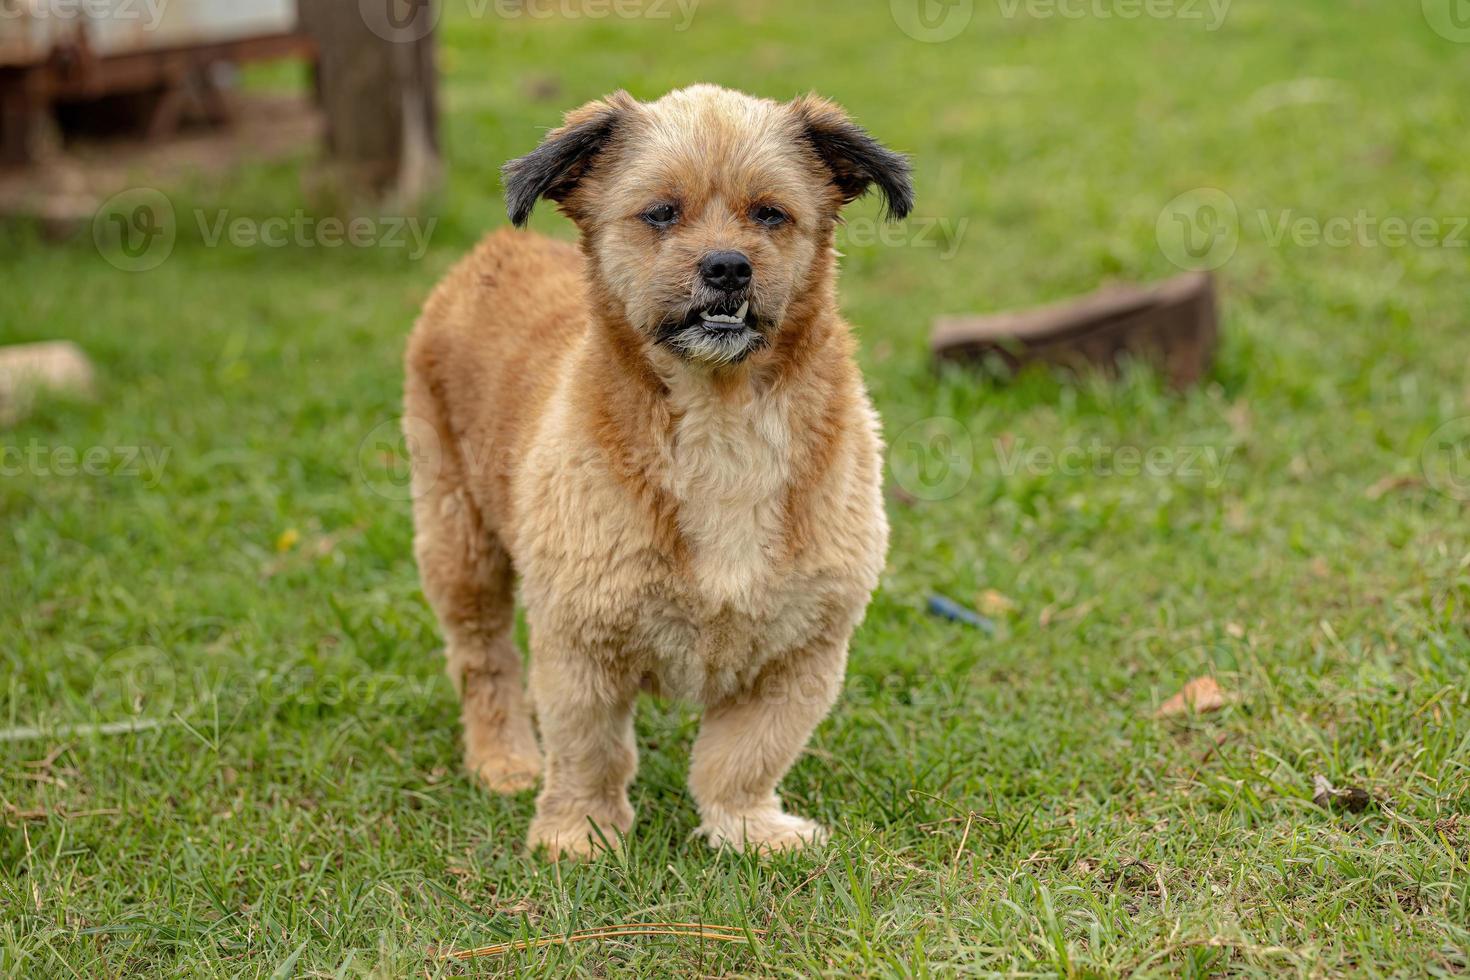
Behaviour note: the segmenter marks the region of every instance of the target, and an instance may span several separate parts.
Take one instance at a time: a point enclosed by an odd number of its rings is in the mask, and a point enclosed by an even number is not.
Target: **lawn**
[[[55,402],[0,436],[0,746],[0,976],[391,976],[542,971],[554,976],[1439,975],[1470,971],[1470,456],[1470,230],[1470,47],[1437,3],[1320,0],[1150,3],[985,0],[953,38],[923,41],[902,4],[729,2],[644,5],[646,17],[503,16],[510,6],[464,0],[442,24],[449,178],[426,249],[210,241],[215,218],[319,215],[295,160],[162,187],[180,218],[173,254],[151,271],[117,270],[89,240],[46,245],[24,229],[1,230],[0,343],[69,337],[87,348],[104,375],[97,402]],[[853,649],[846,693],[784,785],[792,807],[836,829],[826,849],[768,860],[712,852],[689,837],[697,818],[683,783],[697,710],[651,700],[639,707],[638,821],[624,851],[587,865],[546,865],[524,852],[532,797],[493,798],[460,773],[456,702],[411,557],[409,508],[391,455],[406,331],[434,280],[503,214],[497,167],[529,149],[564,109],[622,86],[645,99],[699,79],[782,98],[819,89],[916,162],[917,214],[880,238],[875,201],[858,204],[844,233],[842,297],[893,446],[890,567]],[[1178,271],[1173,201],[1212,200],[1224,307],[1223,346],[1209,382],[1179,396],[1141,369],[1114,381],[934,375],[925,342],[934,315],[1015,307]],[[629,922],[695,920],[750,929],[754,943],[630,937],[446,965],[432,951]],[[1218,678],[1229,704],[1212,714],[1154,718],[1163,700],[1204,674]],[[927,615],[933,592],[990,612],[996,635]],[[1315,777],[1371,794],[1362,812],[1313,803]],[[133,720],[144,728],[110,735],[66,727]],[[569,238],[571,225],[542,207],[536,228]]]

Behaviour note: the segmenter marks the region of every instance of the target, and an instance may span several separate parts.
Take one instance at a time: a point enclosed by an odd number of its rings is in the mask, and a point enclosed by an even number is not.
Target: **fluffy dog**
[[[912,209],[911,171],[905,158],[881,146],[832,103],[810,96],[783,104],[701,84],[644,104],[621,92],[577,109],[533,151],[503,169],[510,217],[523,226],[539,198],[553,200],[581,231],[580,248],[510,229],[492,234],[440,284],[427,303],[408,347],[405,424],[413,461],[415,550],[424,590],[446,633],[448,670],[462,698],[466,764],[489,788],[509,793],[543,781],[528,841],[552,855],[585,855],[629,830],[635,816],[626,795],[636,764],[632,709],[640,689],[697,701],[706,707],[688,779],[710,845],[775,850],[825,839],[823,827],[785,811],[775,790],[841,689],[849,639],[879,580],[887,546],[880,427],[854,360],[854,340],[836,305],[834,229],[843,206],[875,187],[898,219]],[[531,651],[528,705],[513,637],[516,579],[528,620]],[[531,704],[541,733],[545,765],[533,731]]]

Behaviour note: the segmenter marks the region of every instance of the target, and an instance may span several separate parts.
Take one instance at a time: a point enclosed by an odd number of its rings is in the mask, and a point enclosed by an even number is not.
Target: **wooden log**
[[[1090,367],[1113,373],[1123,357],[1130,356],[1155,365],[1177,390],[1200,383],[1210,368],[1218,340],[1218,315],[1214,279],[1207,273],[1188,273],[1150,287],[1110,286],[1080,298],[1022,311],[983,316],[954,316],[937,319],[930,347],[938,362],[976,363],[996,358],[1014,369],[1036,361],[1075,369]]]

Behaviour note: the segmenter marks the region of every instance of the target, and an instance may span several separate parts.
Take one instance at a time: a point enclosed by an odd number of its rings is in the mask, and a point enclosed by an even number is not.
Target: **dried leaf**
[[[1208,675],[1190,680],[1181,690],[1162,704],[1155,713],[1155,717],[1163,718],[1193,713],[1201,714],[1218,710],[1226,706],[1228,702],[1226,696],[1216,680]]]
[[[1372,801],[1372,796],[1363,788],[1354,786],[1340,789],[1333,786],[1331,782],[1319,774],[1314,777],[1314,803],[1325,811],[1335,807],[1354,813],[1362,812]]]
[[[978,596],[977,604],[981,612],[991,617],[1002,617],[1013,613],[1018,607],[1016,602],[995,589],[987,589]]]

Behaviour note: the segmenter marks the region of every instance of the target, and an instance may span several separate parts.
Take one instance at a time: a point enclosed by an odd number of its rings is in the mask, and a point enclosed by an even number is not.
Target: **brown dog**
[[[496,791],[523,790],[543,772],[512,637],[517,576],[530,627],[530,693],[545,750],[544,781],[528,840],[554,855],[587,853],[632,825],[627,789],[635,771],[633,704],[641,687],[699,701],[707,708],[692,754],[690,785],[711,845],[780,849],[824,838],[822,827],[784,811],[775,789],[840,691],[849,639],[878,581],[887,544],[879,424],[854,361],[854,340],[835,303],[834,229],[841,207],[876,185],[893,217],[909,213],[912,194],[908,161],[878,144],[831,103],[809,96],[785,105],[702,84],[643,105],[622,92],[576,110],[533,152],[504,168],[510,216],[522,226],[539,197],[553,199],[581,230],[581,249],[520,232],[495,232],[448,275],[429,300],[408,346],[405,425],[414,457],[415,550],[426,593],[446,633],[449,673],[462,694],[467,766]]]

